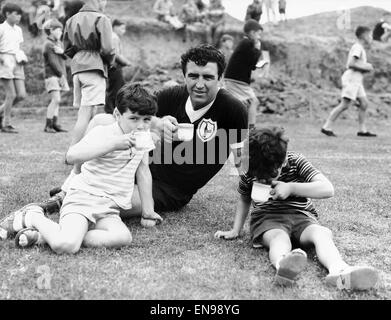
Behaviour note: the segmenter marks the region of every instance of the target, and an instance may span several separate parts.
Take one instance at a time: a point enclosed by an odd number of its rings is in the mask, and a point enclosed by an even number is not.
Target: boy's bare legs
[[[332,126],[334,123],[342,113],[343,112],[349,108],[353,103],[353,101],[347,98],[342,98],[341,103],[332,110],[328,118],[322,128],[322,129],[330,131],[332,131]]]
[[[273,266],[278,269],[279,265],[279,261],[287,254],[292,250],[292,246],[289,235],[285,231],[281,229],[272,229],[265,232],[262,238],[263,245],[269,248],[269,258]]]
[[[83,216],[79,214],[69,214],[64,216],[58,224],[42,215],[36,214],[30,214],[26,213],[26,226],[36,228],[41,236],[43,241],[40,243],[47,243],[56,253],[61,254],[66,253],[73,254],[79,251],[82,242],[88,230],[88,220]]]
[[[117,217],[108,217],[98,220],[93,230],[88,231],[83,240],[83,245],[87,247],[98,247],[117,248],[130,245],[132,241],[131,233],[127,226]]]
[[[359,125],[359,132],[363,132],[363,133],[367,132],[366,123],[367,111],[369,103],[368,99],[365,97],[360,97],[356,99],[359,101],[358,119]]]
[[[374,287],[378,281],[378,273],[375,268],[358,266],[354,267],[348,265],[342,258],[332,239],[332,233],[328,228],[315,224],[314,224],[307,227],[302,233],[300,237],[300,243],[305,246],[311,245],[315,246],[316,253],[320,263],[328,269],[329,274],[326,278],[326,282],[331,285],[337,286],[340,289],[349,289],[366,290]]]
[[[57,114],[58,116],[58,111],[61,97],[60,92],[61,91],[55,90],[54,90],[49,93],[51,98],[50,102],[47,109],[47,119],[51,119]]]
[[[20,101],[24,99],[26,95],[25,85],[24,84],[24,80],[16,79],[0,79],[3,85],[6,93],[5,101],[0,107],[0,118],[3,118],[3,128],[7,127],[11,125],[10,121],[11,119],[11,110],[13,105]],[[6,132],[16,133],[18,132],[14,129]]]

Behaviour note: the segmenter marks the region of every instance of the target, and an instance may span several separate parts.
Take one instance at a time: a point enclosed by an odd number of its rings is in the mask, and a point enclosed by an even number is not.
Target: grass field
[[[58,256],[47,247],[24,250],[16,249],[12,240],[0,242],[0,299],[391,299],[391,190],[391,122],[381,122],[374,129],[380,134],[379,138],[370,140],[356,137],[356,122],[340,121],[335,129],[340,135],[338,139],[323,137],[319,132],[320,123],[307,120],[288,120],[261,117],[261,123],[284,125],[291,138],[290,149],[301,152],[329,177],[337,191],[334,198],[316,202],[320,217],[320,222],[333,230],[336,243],[345,259],[352,264],[370,264],[380,270],[381,282],[378,289],[365,293],[341,292],[324,284],[325,270],[319,265],[313,251],[309,256],[310,263],[295,287],[283,289],[273,285],[274,270],[269,263],[266,250],[251,248],[247,222],[244,235],[237,240],[229,242],[213,239],[215,230],[231,228],[235,207],[237,178],[228,175],[229,169],[228,165],[203,189],[196,195],[187,207],[178,212],[165,214],[163,224],[153,229],[142,229],[137,218],[128,222],[135,242],[128,248],[119,250],[83,249],[75,256]],[[15,126],[21,130],[19,135],[0,134],[0,217],[30,202],[47,198],[49,189],[61,184],[71,168],[63,165],[63,155],[69,142],[69,134],[46,134],[42,131],[44,124],[42,119],[27,119],[15,118]],[[74,116],[63,120],[65,126],[71,128],[74,122]],[[42,271],[49,271],[50,282],[42,281]],[[49,285],[42,288],[41,283]]]

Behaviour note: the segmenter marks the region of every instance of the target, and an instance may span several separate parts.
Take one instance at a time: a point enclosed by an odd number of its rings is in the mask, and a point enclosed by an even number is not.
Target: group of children
[[[57,253],[76,253],[82,245],[92,247],[119,247],[129,245],[132,240],[131,233],[119,216],[120,210],[130,208],[136,179],[141,199],[144,219],[161,222],[162,218],[154,211],[151,186],[152,180],[148,165],[148,152],[153,149],[153,144],[147,148],[137,143],[137,133],[149,131],[153,117],[157,110],[156,97],[138,84],[125,84],[117,93],[113,113],[116,123],[88,128],[89,122],[99,106],[105,105],[106,77],[116,58],[115,51],[112,41],[112,27],[108,18],[102,13],[107,0],[89,0],[81,10],[67,22],[64,35],[64,49],[60,42],[62,27],[55,21],[50,21],[45,27],[48,37],[44,50],[47,90],[51,92],[52,100],[48,109],[47,131],[56,130],[57,123],[59,92],[68,90],[64,72],[64,54],[72,58],[71,67],[74,89],[74,105],[79,107],[78,118],[73,132],[71,145],[66,154],[66,162],[75,166],[62,188],[66,195],[61,207],[59,224],[48,218],[40,205],[32,204],[12,213],[0,222],[2,237],[16,233],[16,245],[23,248],[46,243]],[[333,241],[330,230],[320,225],[317,219],[317,211],[309,198],[322,199],[332,197],[335,191],[329,180],[309,163],[302,155],[287,151],[288,139],[280,128],[256,129],[253,111],[256,97],[250,86],[251,71],[256,68],[260,57],[262,27],[255,20],[248,20],[244,26],[245,36],[231,55],[225,75],[225,88],[249,106],[249,165],[241,173],[238,191],[240,195],[232,231],[216,231],[216,238],[232,239],[239,236],[247,216],[250,211],[250,232],[254,247],[264,246],[268,248],[271,263],[276,269],[276,283],[284,285],[292,284],[304,269],[307,262],[306,253],[300,249],[292,249],[292,239],[301,247],[314,246],[319,260],[329,271],[326,282],[341,289],[366,290],[375,287],[378,282],[378,271],[372,267],[360,266],[349,266],[342,258]],[[351,71],[348,91],[362,97],[359,74],[371,69],[365,58],[365,52],[362,47],[369,31],[360,27],[356,33],[361,44],[352,48],[348,67]],[[21,14],[14,7],[6,6],[7,28],[12,28],[19,37],[14,49],[21,43],[20,28],[14,28]],[[266,200],[260,200],[254,191],[258,184],[269,187]],[[16,59],[16,52],[8,53],[3,51],[4,34],[0,34],[0,50],[2,61],[8,58],[7,54]],[[370,136],[363,126],[359,131],[366,136]],[[4,121],[2,129],[8,130],[8,122]],[[2,108],[5,120],[8,109]],[[18,78],[10,82],[16,87]],[[12,76],[21,71],[14,68]],[[352,94],[348,99],[356,99]],[[330,130],[327,126],[321,131]]]

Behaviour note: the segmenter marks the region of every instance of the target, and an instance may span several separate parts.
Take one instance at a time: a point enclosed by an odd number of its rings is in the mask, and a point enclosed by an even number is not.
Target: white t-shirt
[[[20,50],[20,44],[24,41],[23,37],[22,30],[19,26],[16,25],[12,26],[6,21],[4,23],[0,24],[0,53],[17,54]]]
[[[346,66],[347,70],[345,72],[343,76],[345,80],[345,81],[354,82],[354,83],[363,81],[363,73],[349,68],[349,64],[355,59],[363,63],[367,63],[367,56],[364,48],[360,43],[356,42],[352,47],[349,53],[347,62]]]

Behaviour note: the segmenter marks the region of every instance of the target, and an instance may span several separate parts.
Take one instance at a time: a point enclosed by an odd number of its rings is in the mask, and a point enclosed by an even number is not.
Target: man
[[[248,5],[245,18],[245,21],[252,19],[258,22],[259,23],[261,18],[263,5],[264,0],[254,0],[252,4]]]
[[[224,89],[220,88],[220,84],[225,66],[225,60],[223,54],[214,47],[209,45],[201,45],[186,52],[182,57],[181,62],[186,86],[177,86],[164,89],[157,94],[158,108],[157,117],[153,119],[153,127],[163,138],[161,143],[153,153],[152,162],[150,166],[153,182],[150,188],[153,196],[155,211],[161,212],[177,210],[187,204],[198,190],[207,184],[224,165],[232,150],[238,156],[247,135],[247,113],[243,104]],[[127,217],[141,215],[141,202],[137,187],[135,187],[132,199],[132,209],[121,213],[121,217]],[[178,141],[178,123],[194,124],[193,141]],[[99,125],[112,123],[116,120],[109,114],[99,114],[91,121],[90,128]],[[62,199],[51,198],[50,202],[40,203],[47,213],[55,212],[61,204]]]

